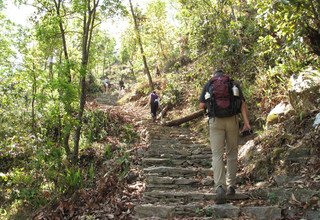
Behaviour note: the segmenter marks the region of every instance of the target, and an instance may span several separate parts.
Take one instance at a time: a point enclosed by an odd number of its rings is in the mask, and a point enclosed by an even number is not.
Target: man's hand
[[[206,108],[206,104],[204,102],[200,102],[199,106],[201,109],[205,109]]]
[[[243,101],[242,100],[241,111],[241,112],[244,123],[243,127],[241,131],[242,132],[246,131],[251,130],[251,127],[249,122],[248,111],[246,103]]]
[[[246,131],[251,130],[251,127],[249,123],[245,123],[243,126],[242,130],[240,131],[242,132]]]

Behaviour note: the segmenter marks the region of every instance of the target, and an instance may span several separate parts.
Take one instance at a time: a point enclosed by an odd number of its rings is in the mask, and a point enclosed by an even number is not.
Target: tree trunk
[[[32,87],[32,95],[31,108],[32,108],[31,112],[32,120],[32,131],[34,136],[38,136],[36,134],[36,127],[35,104],[35,99],[37,91],[37,82],[35,70],[35,66],[33,62],[32,73],[33,78]]]
[[[154,90],[154,87],[151,76],[147,63],[146,57],[145,56],[144,51],[140,34],[137,21],[136,16],[134,12],[133,7],[131,0],[129,0],[130,6],[131,11],[134,22],[135,30],[138,41],[138,42],[140,49],[140,50],[143,60],[145,71],[147,75],[149,83],[149,86],[152,91]]]
[[[158,117],[161,118],[163,118],[166,114],[169,109],[172,108],[172,104],[170,103],[168,103],[163,109],[160,113]]]
[[[60,18],[59,21],[59,30],[60,28],[62,42],[64,55],[67,62],[68,67],[67,76],[70,83],[72,81],[71,77],[70,66],[69,68],[70,63],[68,53],[66,37],[65,33],[65,29],[64,29],[60,13],[60,9],[62,1],[63,0],[58,0],[58,2],[55,0],[54,1],[56,9],[57,17]]]
[[[95,18],[96,12],[99,2],[99,0],[94,1],[93,7],[90,6],[90,2],[87,3],[87,7],[83,15],[83,30],[82,53],[82,58],[80,74],[80,103],[78,115],[77,117],[78,123],[76,127],[74,138],[74,149],[72,161],[75,165],[78,159],[79,149],[79,145],[81,132],[83,121],[83,117],[84,109],[86,101],[86,79],[87,71],[89,60],[89,55],[90,47],[94,25]]]
[[[50,56],[49,61],[49,79],[52,80],[53,80],[53,56],[54,55]]]
[[[72,80],[71,76],[69,55],[68,54],[67,43],[66,38],[65,31],[61,17],[60,12],[61,8],[62,0],[54,0],[55,7],[57,16],[59,19],[59,28],[61,33],[61,37],[63,48],[63,52],[67,65],[66,73],[65,73],[69,84]],[[65,125],[66,128],[64,134],[62,135],[63,137],[63,146],[66,152],[68,158],[70,158],[71,150],[70,151],[69,141],[71,129],[70,130],[71,125],[70,122],[66,122]],[[70,102],[66,102],[64,108],[68,116],[72,117],[72,107]],[[59,94],[63,99],[63,92],[60,88],[59,90]],[[60,59],[60,64],[62,63],[62,59]],[[61,133],[63,133],[62,130]]]
[[[102,76],[105,77],[105,73],[106,59],[106,54],[104,54],[103,64],[102,71],[103,72]]]
[[[192,120],[204,115],[205,111],[204,110],[200,110],[198,111],[188,115],[181,118],[166,122],[164,125],[167,126],[178,126],[184,123]]]
[[[81,78],[80,82],[81,86],[80,91],[81,89],[80,100],[80,104],[79,108],[78,117],[77,116],[78,123],[76,127],[74,138],[74,145],[73,156],[72,161],[75,165],[78,159],[79,149],[79,145],[81,132],[83,120],[83,116],[84,108],[86,100],[86,82],[85,84],[86,76],[86,71],[88,70],[83,70],[83,72],[85,72]]]
[[[134,76],[134,73],[133,64],[129,59],[130,69],[132,76]]]

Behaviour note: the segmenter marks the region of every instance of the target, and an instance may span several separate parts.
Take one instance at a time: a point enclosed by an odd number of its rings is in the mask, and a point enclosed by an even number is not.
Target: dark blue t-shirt
[[[157,102],[159,98],[159,96],[155,93],[151,93],[151,103]]]

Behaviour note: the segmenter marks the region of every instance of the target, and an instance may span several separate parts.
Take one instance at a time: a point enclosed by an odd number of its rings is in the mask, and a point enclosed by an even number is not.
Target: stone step
[[[178,190],[183,189],[200,189],[204,187],[208,187],[213,188],[214,184],[213,178],[209,177],[205,178],[197,178],[199,179],[191,178],[184,178],[180,177],[176,178],[168,177],[161,177],[152,175],[148,175],[146,178],[146,183],[147,183],[146,187],[146,191],[155,190],[162,190],[166,189],[167,190],[174,189]]]
[[[198,134],[190,132],[191,131],[187,129],[183,129],[175,127],[166,127],[158,126],[154,126],[150,128],[150,131],[154,139],[158,139],[162,137],[168,138],[169,137],[172,139],[190,139],[197,140],[199,136]]]
[[[213,176],[212,170],[209,168],[205,168],[185,167],[187,168],[179,167],[178,167],[156,166],[158,167],[153,166],[153,167],[144,168],[144,173],[148,174],[161,176],[176,177],[182,177],[187,178],[191,177],[204,178],[209,176]]]
[[[240,216],[248,218],[242,218],[245,219],[265,220],[274,219],[281,219],[281,208],[274,206],[264,206],[256,207],[252,206],[244,207],[238,207],[231,204],[223,204],[219,205],[213,204],[192,203],[185,205],[164,205],[144,204],[136,206],[135,209],[137,219],[193,219],[191,220],[200,219],[239,219]]]
[[[193,148],[189,147],[189,148],[186,147],[182,148],[173,146],[171,147],[149,147],[149,148],[145,153],[145,157],[157,157],[164,158],[162,157],[173,158],[184,158],[197,155],[203,155],[202,157],[206,158],[210,157],[211,153],[211,150],[208,148]]]
[[[195,141],[191,142],[182,142],[178,140],[164,139],[160,140],[156,140],[150,141],[149,145],[152,147],[165,147],[180,148],[206,148],[210,149],[210,145],[208,143],[196,142]]]
[[[140,217],[139,218],[139,219],[144,218],[152,219],[156,218],[161,219],[170,219],[176,217],[182,217],[186,216],[191,217],[200,216],[203,209],[201,204],[197,204],[181,205],[182,206],[174,205],[158,205],[148,204],[144,204],[135,207],[136,216]]]
[[[214,201],[216,194],[217,193],[212,192],[212,187],[211,187],[207,189],[203,189],[202,191],[196,189],[196,191],[192,190],[177,191],[175,190],[168,190],[158,191],[160,190],[146,191],[144,192],[143,201],[148,202],[146,203],[161,204],[170,204],[174,203],[181,204],[187,204],[196,202],[213,201]],[[234,195],[230,196],[226,196],[227,201],[240,200],[244,200],[249,198],[249,195],[248,195],[241,193],[237,193]]]
[[[159,139],[154,139],[150,141],[150,146],[164,147],[165,146],[177,146],[175,147],[182,146],[190,147],[195,146],[193,147],[202,146],[209,146],[208,144],[200,142],[201,141],[190,140],[186,140],[172,139],[163,138]]]
[[[214,204],[215,194],[213,177],[213,173],[211,169],[212,154],[209,144],[203,142],[198,140],[198,135],[185,128],[164,128],[160,126],[156,127],[154,126],[149,134],[149,138],[150,144],[142,159],[142,163],[146,183],[145,190],[142,197],[141,204],[135,206],[135,219],[180,219],[189,220],[222,219],[239,219],[239,217],[250,216],[246,219],[281,219],[281,209],[274,207],[248,207],[236,206],[229,203],[240,204],[242,200],[254,198],[238,190],[236,195],[227,197],[227,204],[219,205]]]
[[[95,99],[97,103],[107,105],[116,105],[116,102],[113,98],[105,96],[101,96],[103,97],[98,97]]]
[[[271,197],[276,201],[282,200],[282,201],[286,200],[289,201],[291,200],[293,195],[294,195],[295,199],[299,201],[310,201],[316,194],[319,199],[319,190],[313,190],[302,184],[304,183],[302,181],[299,186],[303,188],[293,187],[269,187],[265,188],[255,189],[249,192],[253,197],[262,199],[267,200]]]
[[[190,166],[197,167],[202,166],[200,167],[210,168],[211,166],[211,155],[207,154],[201,154],[199,155],[191,155],[184,158],[174,158],[174,155],[171,155],[171,157],[161,158],[151,157],[153,158],[143,158],[142,160],[142,164],[144,167],[153,166],[175,166],[186,167]]]

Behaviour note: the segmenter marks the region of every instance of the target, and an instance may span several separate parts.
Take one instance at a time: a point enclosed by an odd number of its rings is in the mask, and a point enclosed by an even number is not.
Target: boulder
[[[299,114],[302,113],[306,113],[320,108],[320,72],[310,67],[302,72],[297,76],[291,76],[289,83],[288,91],[289,95],[290,102],[295,111]]]
[[[271,110],[267,117],[266,123],[268,124],[266,125],[270,125],[282,122],[292,115],[294,111],[290,103],[287,103],[282,101]]]
[[[246,166],[249,165],[250,161],[251,160],[254,155],[255,157],[255,152],[256,152],[260,153],[258,148],[255,143],[254,140],[249,140],[243,145],[239,148],[238,155],[239,160],[243,162],[242,163]]]

